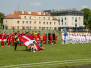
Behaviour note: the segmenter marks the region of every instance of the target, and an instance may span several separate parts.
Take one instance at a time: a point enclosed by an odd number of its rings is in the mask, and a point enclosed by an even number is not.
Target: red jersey
[[[7,34],[4,34],[4,39],[8,38],[7,37]]]
[[[0,39],[2,39],[2,33],[0,33]]]
[[[39,34],[41,33],[37,33],[37,36],[41,35]]]
[[[37,36],[36,36],[34,38],[37,42]]]
[[[37,36],[38,40],[41,40],[41,36],[39,36],[41,35]]]
[[[4,43],[4,36],[1,40],[1,43]]]
[[[57,40],[57,36],[55,36],[55,42]]]
[[[15,36],[15,33],[11,34]]]
[[[28,33],[29,36],[31,33]]]
[[[8,41],[12,40],[11,39],[10,35],[9,37],[8,35]]]
[[[25,33],[21,33],[21,36],[25,35],[23,34]]]
[[[51,34],[50,36],[50,40],[54,39],[53,38]]]
[[[17,33],[17,34],[19,38],[20,33]]]
[[[14,36],[12,36],[12,40],[14,43]]]
[[[46,36],[43,36],[43,41],[46,41]]]

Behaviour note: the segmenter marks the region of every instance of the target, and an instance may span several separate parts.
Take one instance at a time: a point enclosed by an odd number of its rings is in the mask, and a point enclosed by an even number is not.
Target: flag
[[[31,47],[30,46],[33,42],[34,40],[35,42],[35,44],[34,45],[36,49],[36,51],[41,50],[40,46],[39,46],[37,42],[36,44],[36,41],[30,36],[23,36],[22,35],[21,40],[27,47]]]

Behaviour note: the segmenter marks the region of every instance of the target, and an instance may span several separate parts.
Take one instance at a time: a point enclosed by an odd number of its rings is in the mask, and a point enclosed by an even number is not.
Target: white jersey
[[[64,40],[64,36],[62,36],[63,41]]]
[[[86,40],[90,40],[89,36],[86,36]]]

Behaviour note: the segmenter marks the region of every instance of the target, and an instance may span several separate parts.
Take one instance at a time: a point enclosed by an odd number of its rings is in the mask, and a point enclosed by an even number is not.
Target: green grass
[[[37,63],[44,62],[59,61],[70,60],[85,59],[90,59],[91,57],[91,44],[61,44],[60,40],[60,36],[58,36],[57,44],[55,45],[44,45],[45,50],[38,51],[34,53],[35,52],[25,51],[25,47],[22,45],[23,46],[18,46],[17,49],[19,51],[15,52],[14,49],[14,47],[13,46],[9,47],[0,47],[0,67],[5,66],[14,65],[25,64]],[[75,63],[61,64],[54,65],[56,64],[51,65],[37,66],[31,67],[31,68],[59,68],[64,67],[76,66],[87,65],[91,64],[91,62],[79,62]],[[19,66],[22,68],[23,68],[22,65]],[[25,68],[30,68],[29,66]],[[10,67],[13,68],[15,67]],[[36,65],[38,64],[34,64]],[[43,65],[42,63],[41,65]]]

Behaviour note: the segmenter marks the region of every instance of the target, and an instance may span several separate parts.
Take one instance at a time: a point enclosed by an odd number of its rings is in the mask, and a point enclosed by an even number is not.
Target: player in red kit
[[[14,46],[14,35],[12,35],[12,46]]]
[[[17,34],[19,38],[19,36],[20,34],[18,30]]]
[[[28,33],[29,37],[31,34],[29,30]]]
[[[15,32],[14,30],[12,35],[16,36],[15,35]]]
[[[1,43],[1,47],[4,47],[4,36],[2,35]]]
[[[56,45],[57,38],[56,34],[55,37],[55,43]]]
[[[52,40],[53,38],[51,34],[50,35],[50,44],[52,44]]]
[[[12,36],[8,35],[8,47],[10,47],[11,37]]]
[[[22,30],[21,35],[22,36],[24,36],[24,32]]]
[[[46,43],[46,37],[44,33],[43,40],[43,45],[47,44]]]
[[[0,39],[2,39],[2,34],[0,30]]]
[[[4,32],[4,37],[5,41],[3,42],[5,42],[5,46],[6,46],[7,36],[6,32]]]

